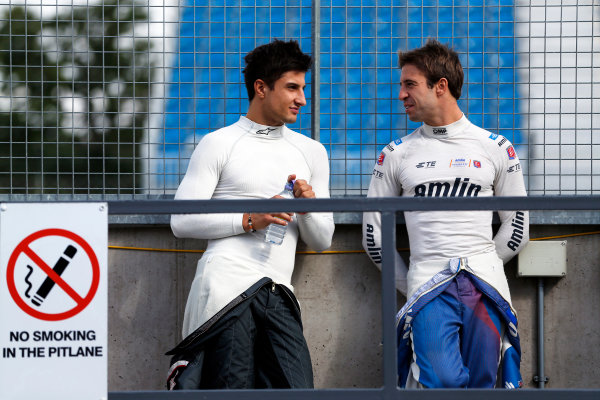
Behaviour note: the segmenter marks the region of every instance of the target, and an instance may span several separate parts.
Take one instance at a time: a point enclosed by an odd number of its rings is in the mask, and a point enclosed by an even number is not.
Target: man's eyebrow
[[[408,78],[406,79],[402,79],[401,78],[400,83],[401,87],[403,85],[410,84],[417,85],[419,84],[418,80]]]
[[[300,87],[305,88],[306,86],[306,84],[302,86],[298,83],[294,82],[288,82],[284,85],[287,87]]]

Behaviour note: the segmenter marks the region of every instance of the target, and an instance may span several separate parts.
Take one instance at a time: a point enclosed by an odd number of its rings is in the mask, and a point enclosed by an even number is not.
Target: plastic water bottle
[[[280,245],[283,241],[285,233],[286,233],[287,225],[280,225],[275,223],[271,223],[268,227],[266,231],[265,238],[265,242],[276,245]],[[294,199],[293,188],[295,180],[287,182],[285,186],[283,191],[279,193],[279,196],[289,199]]]

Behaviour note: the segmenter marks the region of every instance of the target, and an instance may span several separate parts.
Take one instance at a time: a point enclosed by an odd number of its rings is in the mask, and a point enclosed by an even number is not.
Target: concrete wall
[[[312,356],[316,388],[378,387],[382,384],[380,274],[364,253],[326,255],[297,255],[293,283],[302,308],[305,333]],[[138,390],[160,390],[164,388],[169,359],[164,353],[179,342],[184,305],[200,254],[109,249],[109,391]],[[548,388],[596,388],[600,387],[600,276],[600,234],[568,238],[568,272],[564,279],[545,279],[545,375],[549,377]],[[523,355],[522,371],[525,387],[537,387],[532,378],[537,374],[537,278],[516,278],[516,263],[512,261],[505,267],[512,291],[513,303],[519,314]],[[175,240],[168,227],[144,227],[110,226],[109,245],[167,249],[204,249],[206,242],[199,240]],[[355,225],[337,225],[332,250],[361,250],[360,227]],[[598,226],[553,226],[532,226],[531,238],[599,230]],[[407,247],[406,233],[403,226],[399,226],[398,247]],[[399,306],[405,300],[399,297]],[[298,250],[306,250],[301,244]]]

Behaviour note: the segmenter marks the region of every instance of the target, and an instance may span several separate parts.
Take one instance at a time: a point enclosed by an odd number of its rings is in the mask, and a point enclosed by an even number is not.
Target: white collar
[[[285,125],[277,126],[273,126],[263,125],[255,122],[251,120],[244,116],[240,116],[238,123],[246,130],[250,133],[254,135],[260,136],[268,139],[272,139],[279,138],[283,137],[283,132]]]
[[[456,135],[463,131],[470,123],[464,114],[463,114],[461,118],[455,122],[448,125],[442,126],[431,126],[423,123],[422,128],[426,136],[433,137],[441,139],[451,137]]]

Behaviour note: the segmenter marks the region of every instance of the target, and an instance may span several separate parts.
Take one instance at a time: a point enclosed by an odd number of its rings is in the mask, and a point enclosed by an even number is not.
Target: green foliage
[[[84,7],[62,7],[54,18],[44,20],[21,7],[12,6],[4,10],[0,19],[0,194],[136,194],[142,185],[141,157],[139,149],[148,118],[151,81],[151,63],[148,39],[134,36],[134,28],[148,20],[146,8],[135,0],[105,0],[101,4]]]

